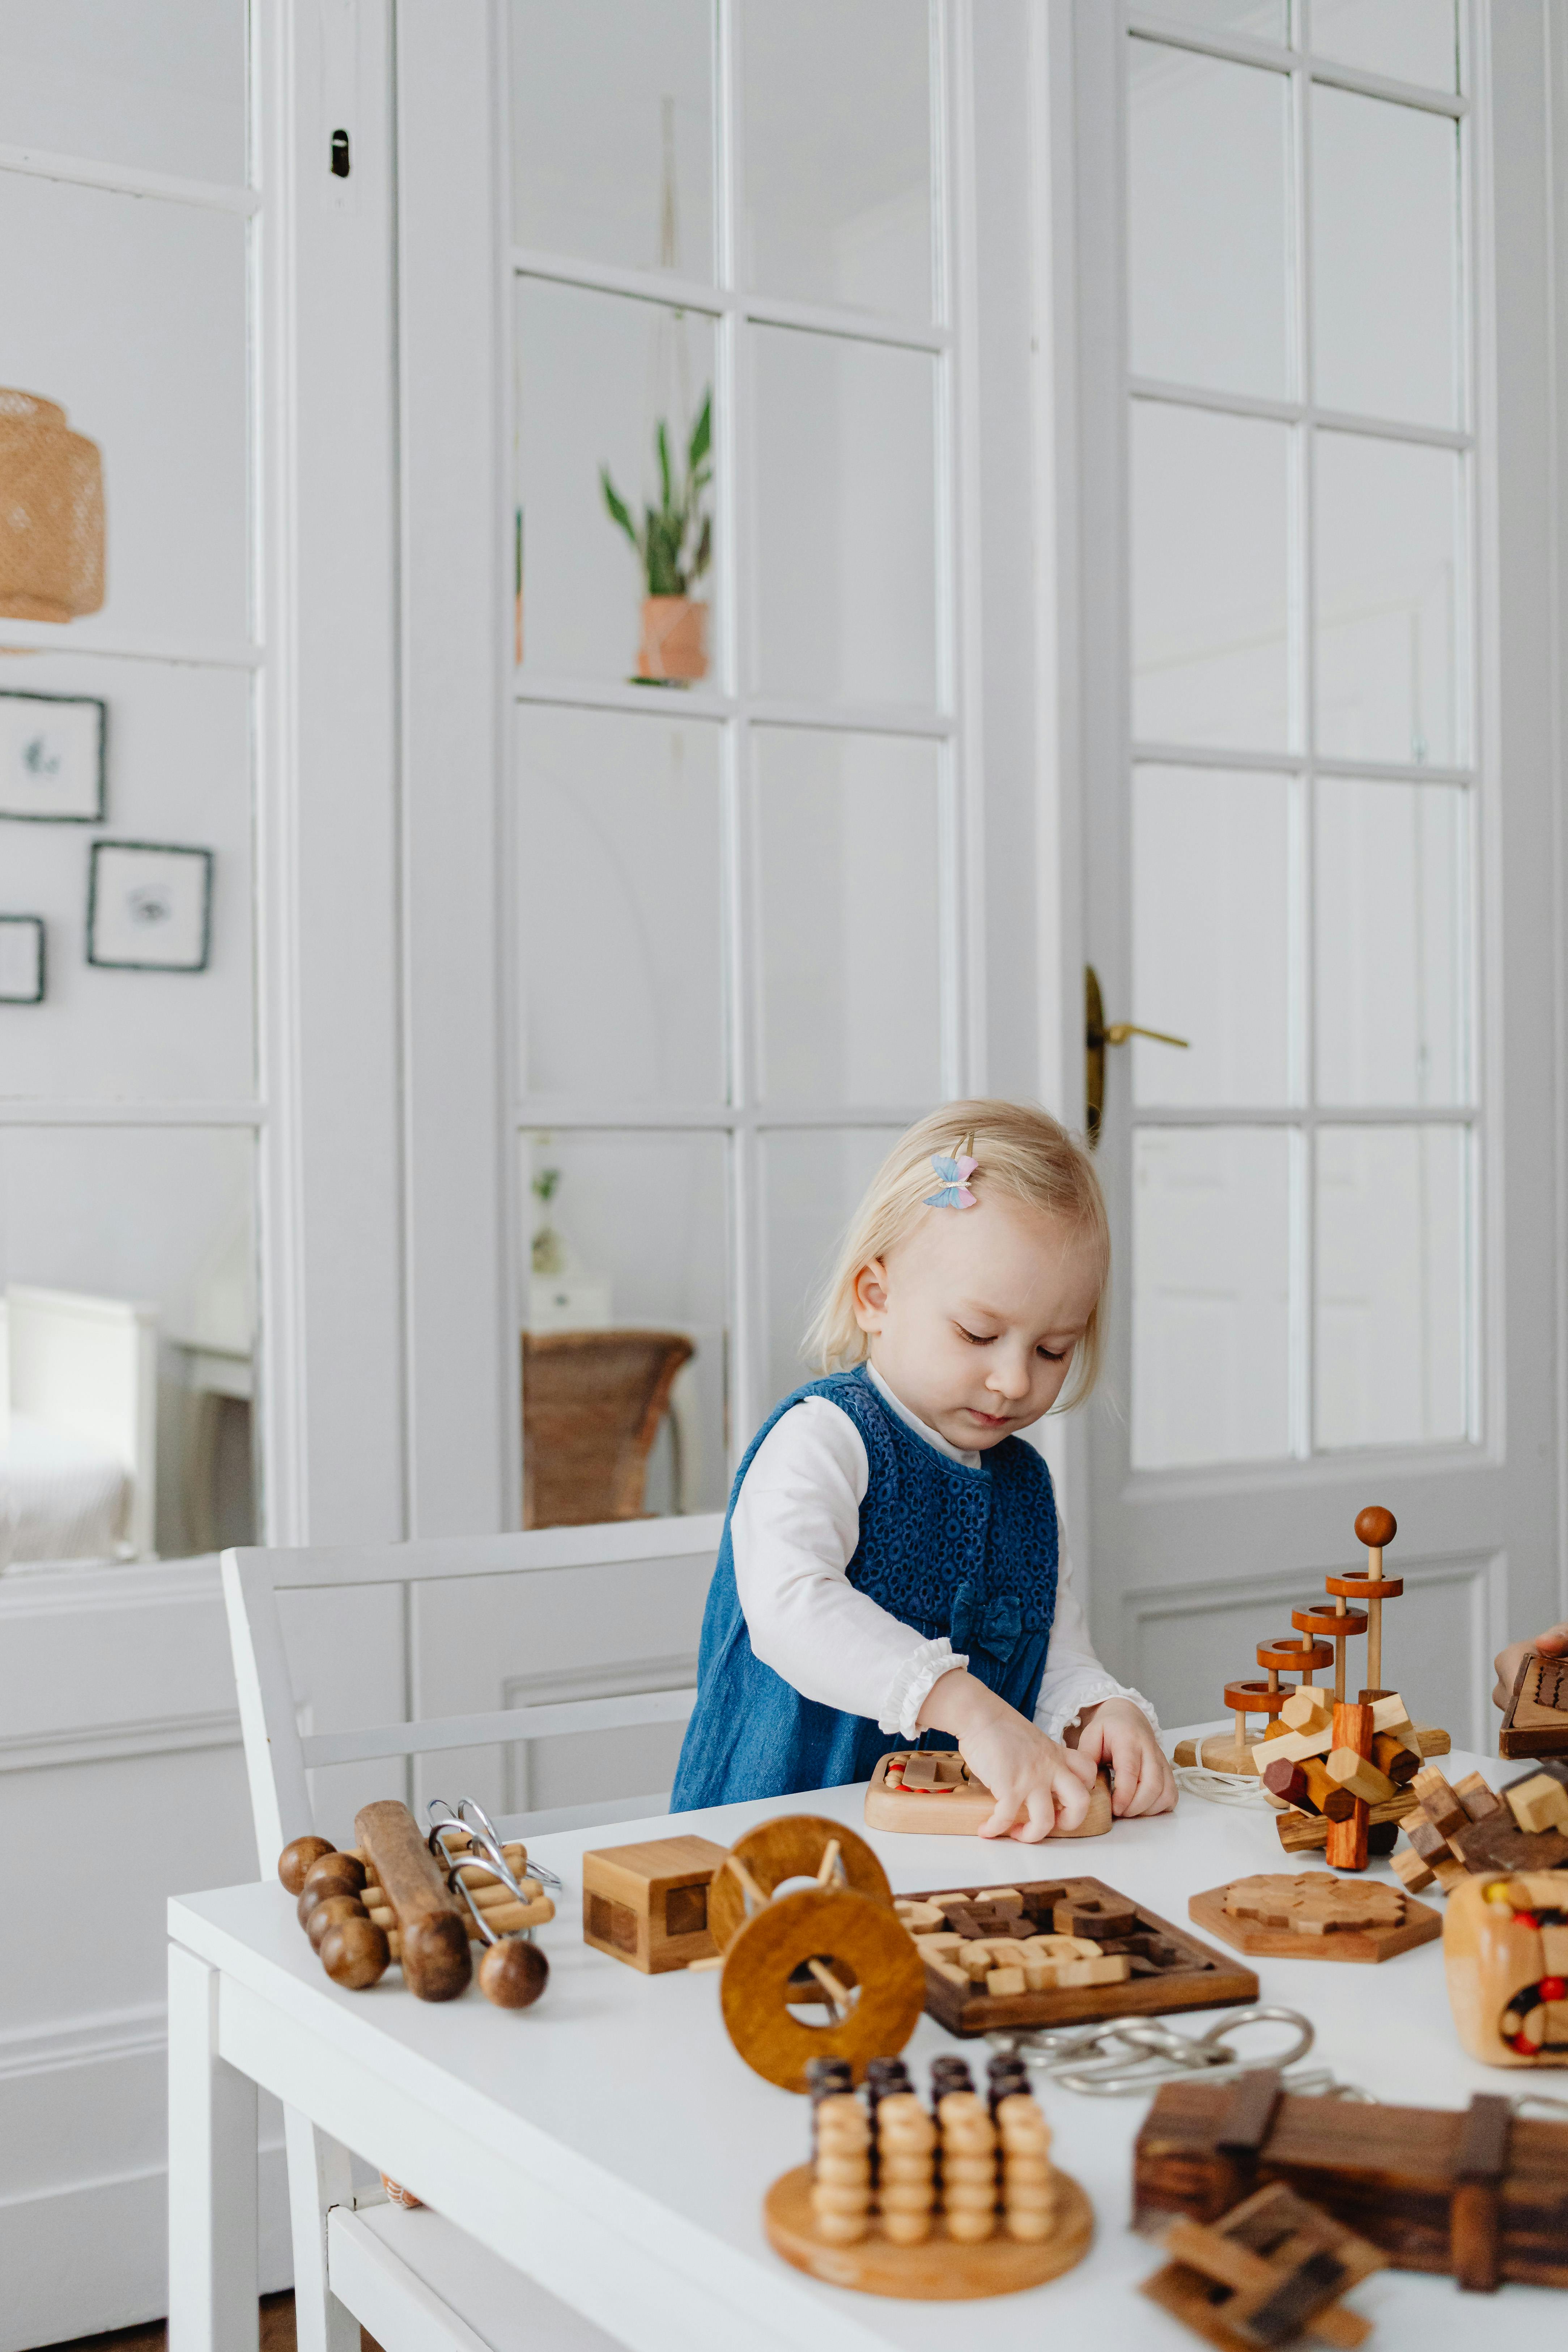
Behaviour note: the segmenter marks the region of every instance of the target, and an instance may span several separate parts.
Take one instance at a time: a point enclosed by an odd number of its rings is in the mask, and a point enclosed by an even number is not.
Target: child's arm
[[[1095,1763],[1052,1739],[965,1670],[959,1668],[942,1674],[931,1688],[918,1717],[919,1730],[942,1729],[955,1735],[964,1763],[997,1797],[995,1810],[979,1832],[982,1836],[1016,1835],[1021,1842],[1037,1842],[1049,1835],[1058,1821],[1064,1829],[1076,1828],[1085,1817],[1096,1775]]]
[[[1531,1640],[1511,1643],[1498,1654],[1494,1661],[1497,1680],[1493,1694],[1493,1704],[1500,1710],[1506,1710],[1511,1697],[1514,1685],[1527,1651],[1538,1650],[1554,1657],[1568,1653],[1568,1622],[1549,1628]]]

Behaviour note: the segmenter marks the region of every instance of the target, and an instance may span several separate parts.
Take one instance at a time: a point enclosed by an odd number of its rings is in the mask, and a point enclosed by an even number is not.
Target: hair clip
[[[931,1155],[931,1164],[941,1182],[941,1189],[932,1195],[925,1197],[924,1205],[964,1209],[976,1205],[976,1196],[966,1181],[978,1170],[978,1160],[967,1155],[965,1148],[973,1144],[973,1135],[965,1135],[959,1152],[952,1157],[938,1154]]]

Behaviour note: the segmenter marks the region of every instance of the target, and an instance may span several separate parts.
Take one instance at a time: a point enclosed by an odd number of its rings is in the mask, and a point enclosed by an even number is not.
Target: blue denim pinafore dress
[[[1026,1717],[1032,1716],[1045,1665],[1056,1601],[1059,1539],[1051,1479],[1043,1457],[1022,1439],[1010,1435],[970,1469],[927,1443],[886,1404],[862,1367],[805,1383],[782,1402],[757,1433],[737,1471],[701,1631],[697,1704],[685,1736],[671,1802],[678,1811],[865,1780],[896,1740],[875,1722],[808,1699],[753,1654],[740,1602],[733,1567],[731,1520],[742,1481],[760,1445],[781,1416],[805,1397],[825,1396],[850,1416],[867,1445],[869,1481],[860,1508],[860,1538],[847,1572],[850,1583],[927,1640],[947,1636],[978,1677]],[[926,1744],[951,1747],[951,1738],[937,1732]]]

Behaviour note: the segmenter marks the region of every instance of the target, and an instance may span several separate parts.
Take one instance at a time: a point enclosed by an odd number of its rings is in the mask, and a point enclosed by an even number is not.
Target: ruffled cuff
[[[912,1742],[920,1737],[917,1717],[931,1687],[943,1674],[969,1664],[967,1654],[955,1654],[947,1637],[922,1642],[900,1665],[889,1690],[878,1725],[879,1730]]]
[[[1059,1739],[1066,1729],[1079,1722],[1086,1709],[1110,1697],[1128,1698],[1146,1716],[1156,1737],[1160,1734],[1160,1723],[1152,1705],[1136,1689],[1123,1685],[1103,1673],[1076,1682],[1067,1694],[1047,1703],[1043,1715],[1037,1708],[1035,1719],[1037,1727],[1049,1738]]]

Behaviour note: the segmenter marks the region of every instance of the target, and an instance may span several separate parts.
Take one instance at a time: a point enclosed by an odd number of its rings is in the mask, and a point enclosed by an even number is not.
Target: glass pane
[[[243,184],[246,178],[247,0],[160,0],[156,10],[127,5],[121,0],[0,0],[0,143],[207,181]]]
[[[26,811],[90,814],[102,803],[104,839],[178,845],[212,853],[205,969],[168,969],[190,959],[182,941],[143,921],[126,958],[142,970],[89,963],[89,823],[66,821],[12,822],[0,826],[0,908],[44,922],[44,1002],[33,1006],[0,1005],[0,1092],[9,1097],[123,1102],[245,1100],[255,1093],[252,897],[251,678],[243,671],[137,661],[110,662],[77,653],[16,656],[0,663],[0,819]],[[198,938],[209,876],[200,856],[178,863],[178,887],[162,919]],[[125,868],[134,890],[154,877],[143,859]],[[104,950],[103,925],[115,911],[104,893],[94,951]]]
[[[519,708],[519,899],[526,1091],[689,1103],[725,1099],[719,730],[710,725],[649,715],[622,716],[536,705]]]
[[[1134,733],[1142,740],[1272,749],[1286,747],[1291,732],[1287,656],[1288,427],[1153,402],[1134,402],[1131,426],[1133,688]]]
[[[754,731],[763,1098],[773,1103],[918,1105],[941,1092],[941,997],[939,751],[935,744],[904,739],[827,734],[807,730],[758,729]]]
[[[1458,133],[1447,117],[1319,86],[1312,98],[1314,345],[1316,399],[1321,407],[1446,425],[1458,421]]]
[[[1131,364],[1135,374],[1263,395],[1286,396],[1291,386],[1287,289],[1289,78],[1135,38],[1129,47],[1129,260]]]
[[[1288,37],[1289,0],[1161,0],[1157,14],[1173,21],[1202,26],[1215,32],[1231,32],[1283,45]]]
[[[1445,450],[1332,433],[1316,436],[1318,748],[1333,757],[1452,764],[1463,756],[1458,640],[1462,481],[1460,458]]]
[[[637,0],[511,0],[511,136],[515,236],[526,247],[635,268],[668,268],[691,279],[713,277],[711,0],[662,0],[656,9]]]
[[[250,1412],[257,1340],[253,1137],[247,1130],[12,1128],[0,1132],[0,1281],[8,1287],[9,1435],[0,1429],[0,1567],[29,1559],[188,1555],[257,1539]]]
[[[1321,1449],[1459,1439],[1467,1433],[1468,1131],[1456,1128],[1322,1129],[1318,1136],[1315,1444]]]
[[[1458,87],[1458,45],[1455,0],[1311,0],[1310,46],[1317,54],[1405,81],[1451,90]]]
[[[753,684],[763,691],[814,699],[931,705],[936,696],[934,446],[935,365],[925,354],[785,330],[756,329],[752,339],[756,399]]]
[[[1134,775],[1132,866],[1133,1019],[1191,1040],[1186,1052],[1136,1038],[1131,1043],[1133,1097],[1138,1104],[1226,1106],[1283,1103],[1289,1097],[1288,971],[1290,924],[1289,781],[1280,777],[1141,767]]]
[[[742,281],[769,295],[928,320],[932,310],[930,31],[925,0],[742,0],[739,39],[743,103]]]
[[[522,1137],[526,1242],[521,1319],[525,1332],[523,1386],[525,1527],[722,1509],[728,1493],[726,1372],[728,1343],[726,1139],[717,1133],[556,1132]]]
[[[1468,797],[1462,788],[1365,782],[1322,778],[1316,786],[1316,1048],[1318,1100],[1330,1105],[1455,1104],[1465,1095],[1465,1013],[1468,997],[1465,883]]]
[[[803,1336],[816,1313],[841,1239],[868,1183],[898,1137],[898,1128],[775,1130],[762,1135],[763,1195],[762,1229],[766,1238],[766,1409],[814,1375],[819,1368],[806,1363],[802,1349]]]
[[[661,691],[670,680],[692,682],[707,674],[711,489],[702,425],[713,379],[713,335],[710,319],[647,302],[525,278],[518,288],[519,593],[517,621],[519,659],[547,675],[641,679]],[[637,547],[608,509],[605,473],[640,542]],[[662,427],[670,457],[670,496],[665,499],[658,454]]]
[[[1134,1141],[1131,1462],[1144,1469],[1282,1456],[1289,1452],[1288,1346],[1289,1139],[1284,1131],[1239,1128],[1194,1130],[1140,1129]]]
[[[69,428],[98,445],[106,515],[104,604],[99,613],[70,624],[77,644],[101,638],[241,644],[248,632],[247,225],[241,216],[196,205],[160,203],[7,173],[0,180],[0,255],[4,255],[5,383],[60,405]]]

